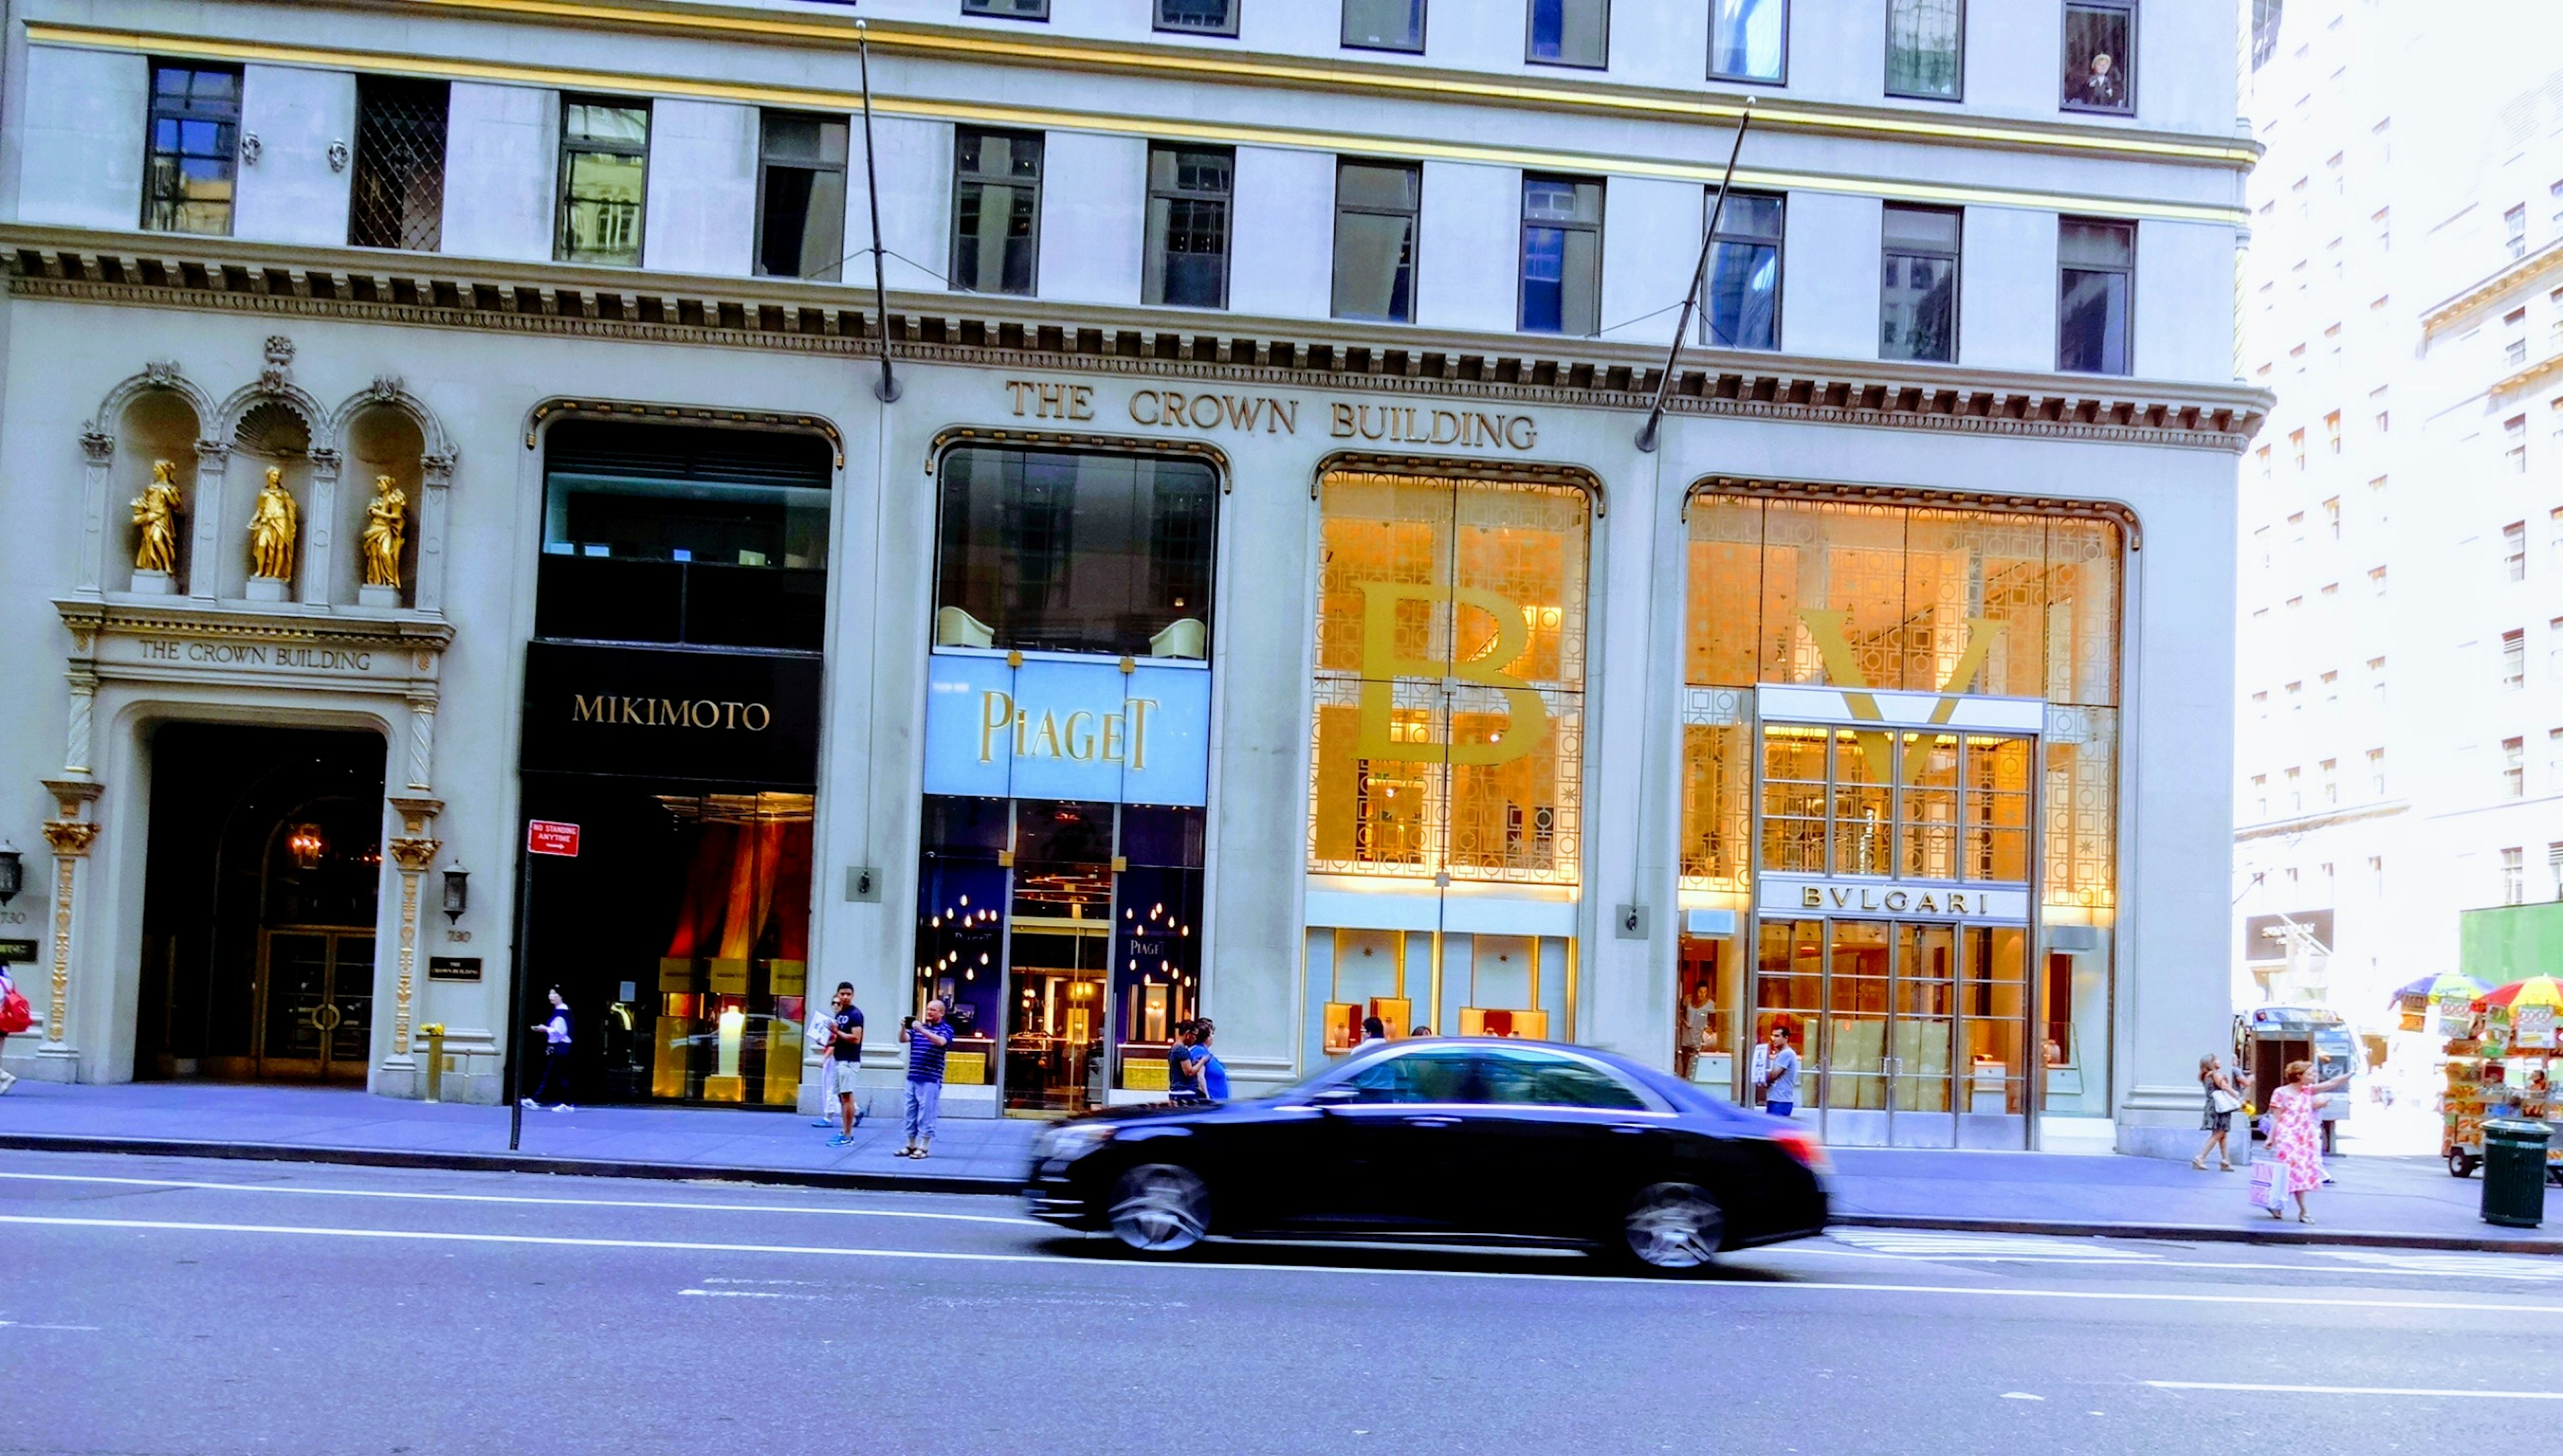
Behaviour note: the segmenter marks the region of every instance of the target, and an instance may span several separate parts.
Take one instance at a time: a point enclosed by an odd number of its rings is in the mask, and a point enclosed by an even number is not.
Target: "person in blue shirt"
[[[953,1039],[953,1028],[944,1022],[945,1006],[940,1000],[929,1000],[907,1029],[908,1055],[904,1108],[905,1146],[897,1156],[914,1159],[925,1159],[935,1134],[947,1051]]]
[[[831,1141],[831,1146],[845,1147],[853,1142],[852,1134],[862,1119],[857,1103],[858,1079],[865,1023],[863,1012],[856,1005],[852,984],[841,982],[834,999],[834,1011],[830,1027],[830,1053],[828,1062],[831,1088],[839,1099],[843,1130]]]
[[[1173,1038],[1167,1049],[1168,1086],[1169,1100],[1179,1105],[1199,1100],[1198,1083],[1190,1063],[1194,1045],[1194,1021],[1184,1020],[1176,1023],[1173,1029]]]
[[[1206,1100],[1214,1103],[1225,1102],[1230,1095],[1227,1073],[1223,1064],[1212,1047],[1216,1024],[1210,1018],[1198,1018],[1192,1023],[1193,1043],[1187,1058],[1188,1075]]]

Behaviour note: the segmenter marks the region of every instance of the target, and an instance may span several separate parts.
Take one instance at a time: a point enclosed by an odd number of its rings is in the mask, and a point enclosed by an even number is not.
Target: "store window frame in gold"
[[[1580,884],[1582,743],[1593,520],[1599,513],[1597,492],[1580,481],[1345,467],[1327,469],[1318,480],[1320,546],[1315,612],[1308,864],[1312,873],[1572,886]]]

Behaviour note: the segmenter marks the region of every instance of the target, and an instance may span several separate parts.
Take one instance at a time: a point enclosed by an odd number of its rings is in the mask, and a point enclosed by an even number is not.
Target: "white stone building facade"
[[[43,1025],[6,1046],[12,1068],[66,1078],[320,1076],[421,1096],[434,1026],[442,1095],[486,1098],[542,989],[571,1001],[581,1098],[809,1106],[821,1090],[802,1026],[844,980],[874,1024],[866,1085],[899,1079],[889,1025],[929,995],[969,1012],[946,1111],[1048,1115],[1158,1094],[1171,1023],[1206,1014],[1245,1089],[1302,1076],[1379,1018],[1390,1032],[1543,1035],[1616,1049],[1749,1097],[1752,1044],[1786,1026],[1817,1069],[1799,1114],[1839,1142],[2025,1147],[2069,1117],[2153,1153],[2194,1136],[2194,1058],[2225,1038],[2235,467],[2267,398],[2234,379],[2233,272],[2253,143],[2235,132],[2234,15],[2208,0],[1182,3],[1104,0],[533,6],[24,0],[9,7],[0,149],[10,280],[0,401],[1,706],[0,827],[26,868],[6,913]],[[1636,445],[1745,102],[1754,115],[1657,450]],[[867,25],[888,325],[874,295],[857,20]],[[290,570],[263,578],[249,540],[271,470],[297,523]],[[137,566],[158,462],[176,501],[168,571]],[[580,825],[578,856],[523,856],[529,819]]]

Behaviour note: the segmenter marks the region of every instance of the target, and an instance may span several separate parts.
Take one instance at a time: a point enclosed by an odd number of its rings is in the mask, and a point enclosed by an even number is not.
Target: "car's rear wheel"
[[[1115,1180],[1108,1213],[1110,1230],[1125,1246],[1137,1252],[1159,1255],[1178,1253],[1198,1243],[1208,1231],[1210,1203],[1208,1187],[1195,1172],[1176,1165],[1154,1164],[1131,1168]]]
[[[1633,1197],[1622,1219],[1619,1252],[1635,1265],[1650,1272],[1675,1275],[1697,1273],[1710,1266],[1724,1238],[1724,1211],[1707,1191],[1692,1183],[1670,1182],[1644,1187]]]

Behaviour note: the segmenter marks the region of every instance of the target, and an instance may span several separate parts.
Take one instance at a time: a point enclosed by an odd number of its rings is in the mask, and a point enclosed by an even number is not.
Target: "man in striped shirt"
[[[897,1156],[914,1159],[926,1158],[935,1134],[947,1052],[953,1038],[952,1028],[944,1022],[945,1006],[940,1000],[929,1000],[908,1029],[908,1056],[904,1108],[904,1130],[907,1144]]]

